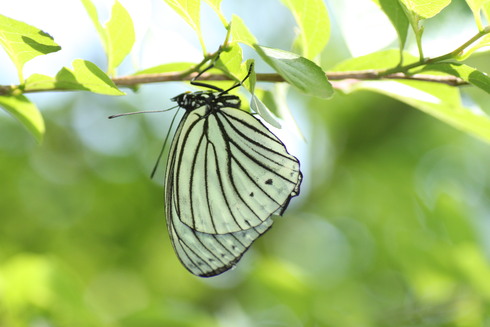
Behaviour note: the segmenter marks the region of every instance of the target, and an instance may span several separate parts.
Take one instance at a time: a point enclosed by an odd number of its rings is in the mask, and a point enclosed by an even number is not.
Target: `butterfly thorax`
[[[185,109],[185,110],[190,111],[200,108],[203,106],[207,106],[207,109],[211,112],[216,111],[224,107],[240,108],[241,101],[238,96],[225,93],[221,92],[205,91],[198,91],[196,92],[189,92],[183,93],[171,99],[173,101],[177,102],[178,106]]]

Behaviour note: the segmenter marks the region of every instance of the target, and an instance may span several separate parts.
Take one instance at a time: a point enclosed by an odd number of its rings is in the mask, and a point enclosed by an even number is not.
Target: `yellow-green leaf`
[[[35,57],[57,51],[61,49],[59,45],[55,43],[51,36],[37,28],[27,24],[2,15],[0,15],[0,42],[3,47],[15,65],[18,72],[19,80],[23,83],[22,71],[24,64]]]
[[[35,137],[38,142],[41,142],[45,131],[44,121],[41,114],[35,104],[31,102],[23,95],[10,96],[0,96],[0,106],[2,107],[20,121],[31,133]]]
[[[65,67],[60,70],[54,78],[49,76],[38,74],[34,74],[27,78],[25,85],[25,90],[30,91],[56,89],[61,90],[83,90],[101,94],[112,95],[125,95],[116,86],[108,76],[94,64],[88,61],[78,59],[73,62],[73,70]]]
[[[251,47],[258,43],[255,37],[249,30],[243,21],[240,17],[236,15],[232,15],[231,28],[231,33],[233,41],[242,43],[247,45]]]
[[[116,0],[112,8],[111,16],[105,27],[100,24],[98,17],[97,11],[91,0],[81,0],[100,37],[107,56],[108,64],[107,72],[111,76],[115,74],[115,70],[129,53],[130,52],[135,40],[135,34],[132,19],[124,7]]]
[[[408,11],[417,15],[421,18],[425,19],[433,17],[439,13],[443,9],[450,4],[451,0],[433,0],[429,1],[425,0],[399,0],[405,7]]]
[[[284,5],[289,8],[295,19],[300,31],[297,42],[300,46],[303,57],[310,59],[312,59],[317,56],[326,45],[330,35],[330,26],[327,8],[323,0],[311,0],[307,1],[301,0],[280,0]]]
[[[480,12],[483,6],[489,2],[489,0],[466,0],[466,2],[472,11],[474,18],[479,30],[482,30],[483,28]]]
[[[278,49],[255,45],[255,49],[262,58],[265,61],[279,74],[288,82],[297,88],[302,92],[306,94],[326,98],[332,97],[333,89],[324,72],[321,68],[311,61],[294,53]]]
[[[114,75],[115,68],[119,66],[127,55],[130,53],[135,40],[135,34],[132,19],[124,7],[116,0],[112,8],[111,18],[106,26],[109,53],[108,60],[108,75]]]
[[[228,23],[224,15],[221,10],[221,4],[222,0],[204,0],[216,13],[219,17],[224,26],[228,27]]]
[[[206,52],[200,25],[200,0],[163,0],[177,13],[195,30],[197,34],[204,52]]]

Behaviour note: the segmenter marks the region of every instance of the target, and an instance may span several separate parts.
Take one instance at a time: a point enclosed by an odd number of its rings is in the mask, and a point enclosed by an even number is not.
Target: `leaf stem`
[[[482,37],[490,32],[490,24],[480,31],[458,48],[446,54],[437,57],[431,58],[422,58],[418,61],[413,63],[384,70],[378,72],[379,75],[385,77],[388,75],[396,73],[404,73],[409,75],[408,71],[411,69],[429,64],[435,63],[447,60],[455,59],[467,48],[472,44]]]

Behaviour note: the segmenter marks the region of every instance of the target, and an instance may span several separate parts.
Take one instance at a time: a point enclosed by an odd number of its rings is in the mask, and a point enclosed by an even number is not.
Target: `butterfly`
[[[250,113],[240,109],[240,98],[228,92],[244,83],[251,73],[252,65],[246,77],[239,83],[226,90],[196,81],[210,66],[195,77],[190,84],[205,87],[211,90],[183,93],[171,99],[181,108],[185,109],[185,113],[178,126],[172,142],[168,157],[165,180],[165,197],[167,226],[174,249],[183,265],[193,274],[203,277],[214,276],[233,268],[252,243],[272,226],[272,215],[282,215],[289,203],[291,198],[299,194],[302,177],[299,160],[288,152],[284,144],[260,121]]]
[[[214,66],[210,65],[190,81],[192,85],[203,87],[209,90],[183,93],[171,99],[185,111],[172,140],[167,161],[165,177],[165,210],[168,230],[173,247],[180,261],[192,274],[203,277],[216,276],[234,267],[254,241],[272,226],[272,215],[283,215],[292,197],[299,195],[302,178],[299,160],[288,152],[284,144],[259,120],[250,113],[240,109],[241,101],[239,97],[228,92],[242,85],[252,72],[253,64],[249,69],[248,73],[242,81],[225,90],[216,86],[196,81],[202,74]],[[120,114],[108,118],[112,118],[129,114]]]

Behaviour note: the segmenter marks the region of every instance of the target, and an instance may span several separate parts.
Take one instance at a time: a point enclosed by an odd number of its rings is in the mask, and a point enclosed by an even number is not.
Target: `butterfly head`
[[[205,91],[199,91],[195,92],[186,92],[178,95],[170,100],[177,102],[178,106],[187,110],[194,110],[201,107],[205,105],[209,106],[210,109],[215,110],[219,109],[223,107],[228,107],[239,108],[241,102],[239,97],[231,94],[221,92]]]

